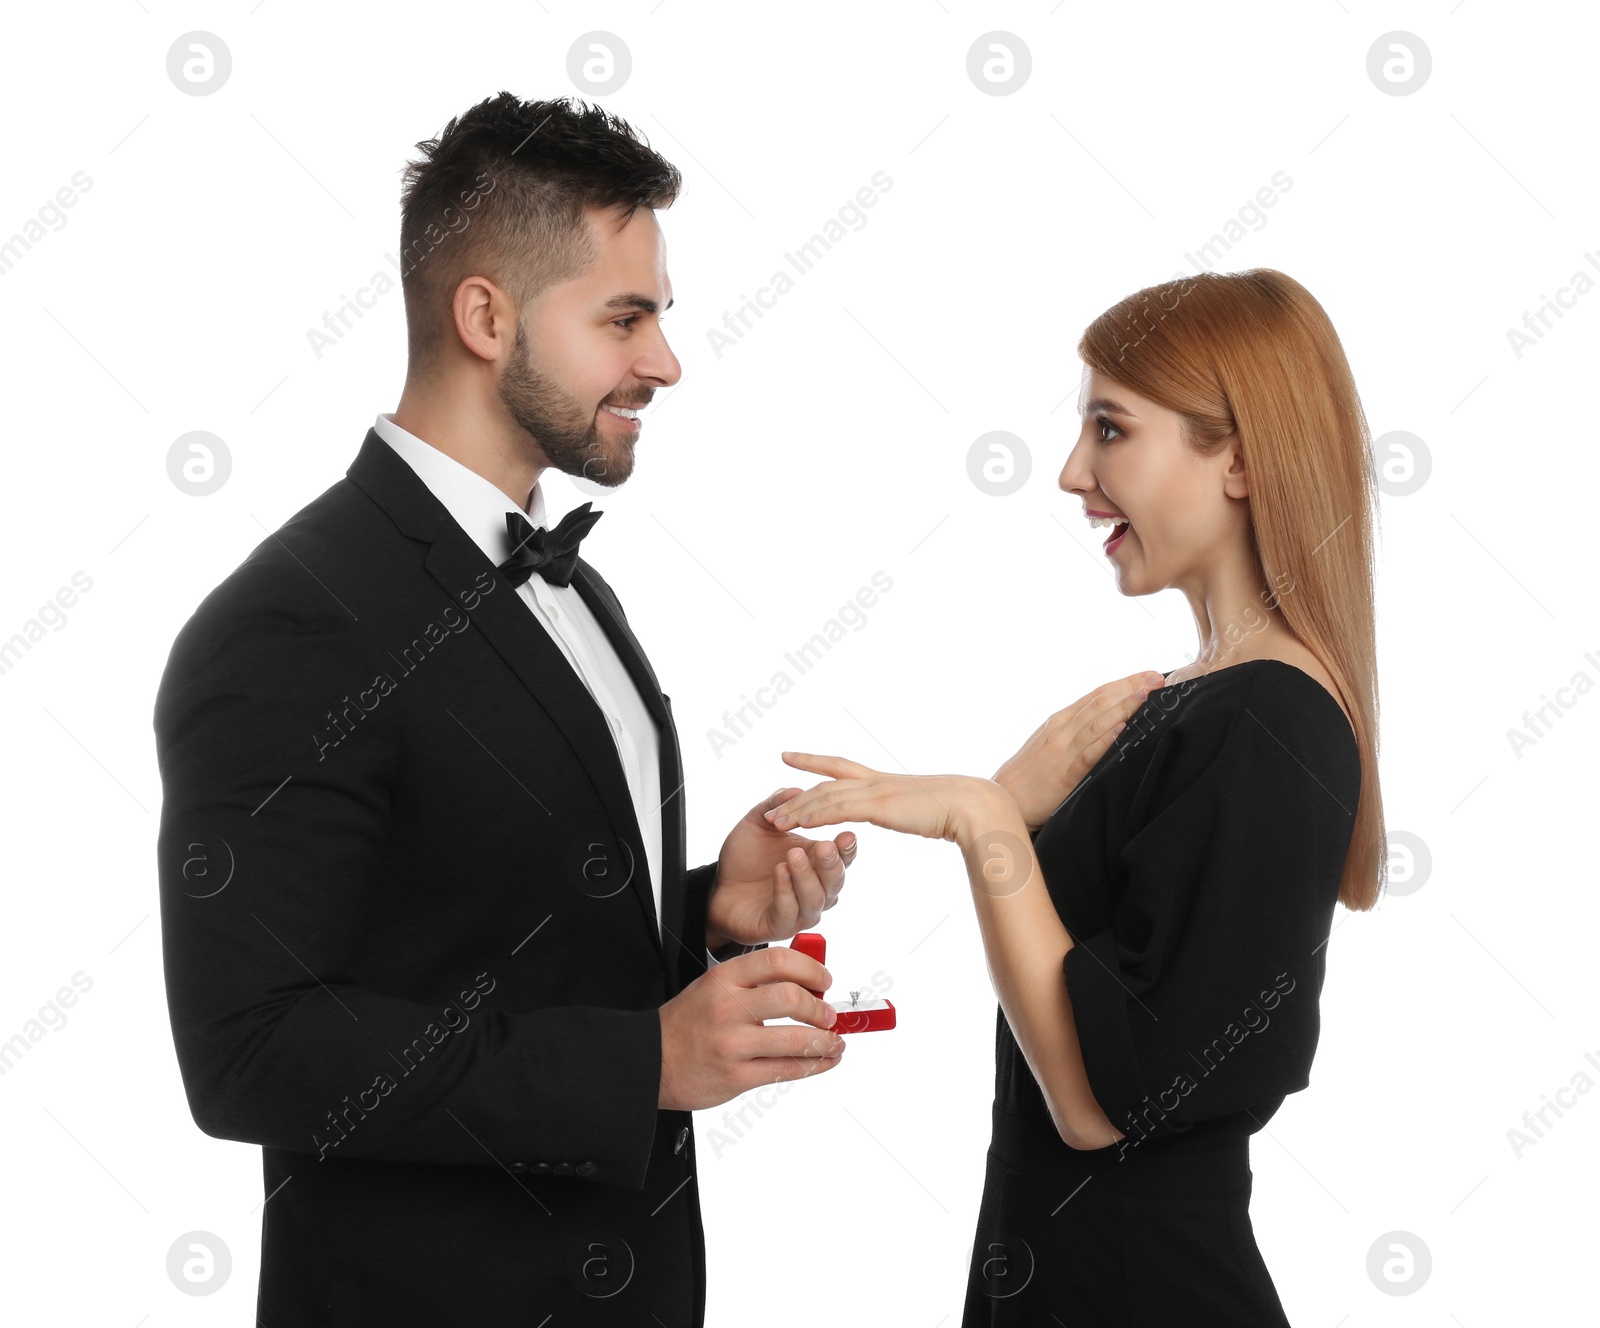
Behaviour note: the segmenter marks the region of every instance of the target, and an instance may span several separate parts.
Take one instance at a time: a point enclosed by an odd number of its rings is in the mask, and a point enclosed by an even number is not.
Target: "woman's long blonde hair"
[[[1378,488],[1369,430],[1343,348],[1325,310],[1301,284],[1275,269],[1254,269],[1234,274],[1205,273],[1144,288],[1114,305],[1087,327],[1077,349],[1089,369],[1182,416],[1186,444],[1201,456],[1214,455],[1235,432],[1248,470],[1251,529],[1264,586],[1292,586],[1277,601],[1289,630],[1328,668],[1347,704],[1357,739],[1361,770],[1360,798],[1338,897],[1352,910],[1371,909],[1387,880],[1387,841],[1377,763],[1378,713],[1373,562]]]

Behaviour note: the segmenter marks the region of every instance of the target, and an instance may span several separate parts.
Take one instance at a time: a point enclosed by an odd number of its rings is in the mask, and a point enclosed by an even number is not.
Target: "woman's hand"
[[[996,799],[1010,799],[993,781],[967,776],[924,776],[888,774],[839,757],[785,751],[781,756],[790,766],[833,777],[766,811],[765,816],[777,830],[864,821],[894,831],[966,844],[974,834],[986,830],[992,818],[987,812]]]
[[[1037,831],[1102,757],[1116,734],[1143,702],[1149,692],[1165,685],[1165,676],[1155,671],[1142,671],[1100,687],[1045,720],[1017,753],[1003,764],[992,780],[1013,795],[1030,833]]]

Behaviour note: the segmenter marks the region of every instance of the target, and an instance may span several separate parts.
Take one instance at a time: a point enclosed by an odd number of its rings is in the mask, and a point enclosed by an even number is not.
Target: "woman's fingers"
[[[774,828],[794,830],[803,827],[833,824],[842,821],[870,819],[861,813],[857,798],[863,786],[858,782],[825,781],[770,810],[765,815]]]
[[[777,789],[765,802],[763,806],[764,811],[769,811],[802,792],[801,788],[793,786]]]
[[[810,823],[813,816],[819,814],[821,809],[815,788],[770,810],[766,815],[774,827],[780,829],[792,829]],[[824,820],[815,822],[821,824],[829,823]],[[825,787],[819,784],[818,789]]]
[[[796,803],[806,803],[806,810],[817,811],[816,798],[822,792],[839,788],[845,780],[855,781],[853,787],[863,780],[879,777],[879,772],[842,758],[787,751],[781,755],[788,764],[832,777],[808,791],[791,790],[793,796],[781,799],[775,795],[771,805],[764,813],[765,819],[776,828],[791,827],[797,824]],[[854,844],[852,840],[849,856],[854,856]],[[835,820],[850,819],[836,816]],[[825,819],[818,824],[829,824]]]
[[[797,812],[802,809],[814,809],[820,792],[834,786],[837,781],[827,781],[808,790],[804,791],[778,803],[764,813],[765,818],[776,828],[795,825],[798,820]]]
[[[773,822],[775,826],[793,832],[852,821],[876,822],[872,813],[875,796],[879,791],[872,786],[853,781],[828,781],[800,794],[783,808]]]
[[[1094,735],[1089,750],[1103,751],[1144,703],[1149,691],[1144,674],[1140,673],[1111,686],[1097,703],[1099,712],[1090,725]]]
[[[1108,685],[1097,693],[1095,704],[1097,727],[1109,728],[1124,722],[1141,707],[1152,689],[1149,680],[1151,675],[1145,670]]]
[[[869,778],[878,772],[870,768],[842,757],[788,751],[781,753],[783,760],[789,765],[835,778],[849,778],[860,779]]]
[[[1164,685],[1164,677],[1149,671],[1142,671],[1103,688],[1095,703],[1098,713],[1088,727],[1094,735],[1085,751],[1085,757],[1089,752],[1102,753],[1109,744],[1126,726],[1128,721],[1142,706],[1153,688],[1151,678],[1162,678],[1155,686]]]
[[[1068,710],[1058,714],[1075,716],[1076,722],[1062,723],[1053,734],[1064,758],[1063,768],[1076,771],[1077,780],[1093,767],[1144,702],[1149,693],[1150,672],[1142,672],[1102,685]]]

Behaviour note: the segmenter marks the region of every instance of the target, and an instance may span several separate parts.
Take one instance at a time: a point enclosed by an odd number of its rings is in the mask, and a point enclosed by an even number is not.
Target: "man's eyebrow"
[[[1079,413],[1086,417],[1100,411],[1111,414],[1119,415],[1132,419],[1137,419],[1138,417],[1114,400],[1107,398],[1095,398],[1087,403]]]
[[[606,301],[604,307],[611,309],[635,308],[649,314],[656,314],[661,307],[658,301],[641,293],[632,292],[615,296]],[[670,308],[675,301],[675,297],[667,302],[666,308]]]

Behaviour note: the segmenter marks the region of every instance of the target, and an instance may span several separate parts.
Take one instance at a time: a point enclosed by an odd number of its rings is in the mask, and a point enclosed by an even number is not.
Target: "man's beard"
[[[634,462],[632,439],[607,440],[601,433],[596,414],[587,411],[581,403],[533,365],[524,328],[519,324],[513,355],[502,374],[499,389],[501,399],[514,421],[535,440],[553,468],[609,488],[621,485],[632,473]]]

